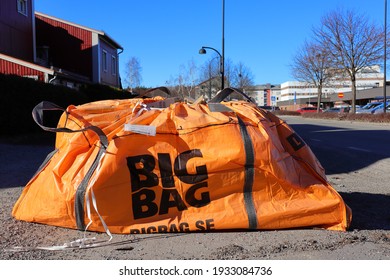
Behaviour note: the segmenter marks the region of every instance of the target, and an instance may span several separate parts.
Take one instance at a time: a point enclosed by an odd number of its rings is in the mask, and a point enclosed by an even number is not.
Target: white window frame
[[[113,54],[111,57],[111,74],[114,76],[116,76],[117,72],[117,64],[116,60],[117,61],[115,56]]]
[[[28,16],[28,0],[17,0],[17,9],[18,13],[19,13],[25,16]]]
[[[102,67],[104,72],[107,72],[108,70],[107,55],[107,51],[103,50],[102,55]]]

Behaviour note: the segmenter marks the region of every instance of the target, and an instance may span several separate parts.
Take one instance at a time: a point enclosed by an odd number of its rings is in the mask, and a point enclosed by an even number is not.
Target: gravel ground
[[[141,259],[153,260],[198,259],[206,260],[213,259],[241,259],[292,260],[390,260],[390,195],[388,186],[382,182],[390,182],[390,158],[384,159],[360,170],[349,173],[333,174],[327,178],[353,210],[353,222],[349,231],[345,232],[330,231],[317,229],[210,233],[131,235],[115,235],[110,243],[97,248],[81,249],[71,249],[59,251],[33,250],[15,252],[6,250],[17,246],[30,247],[59,245],[83,237],[83,233],[79,231],[45,225],[29,223],[13,219],[11,215],[12,208],[26,183],[46,156],[53,148],[52,143],[27,145],[14,141],[10,142],[2,140],[0,144],[0,260],[68,260]],[[99,240],[107,240],[107,234],[88,232],[87,237],[95,237]],[[373,178],[384,178],[380,183]]]

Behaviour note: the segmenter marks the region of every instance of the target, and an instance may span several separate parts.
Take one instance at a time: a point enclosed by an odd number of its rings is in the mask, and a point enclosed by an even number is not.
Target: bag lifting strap
[[[243,191],[246,213],[247,211],[249,225],[248,226],[249,229],[257,229],[257,218],[256,211],[253,199],[253,195],[252,190],[253,192],[254,177],[255,173],[254,164],[255,154],[252,141],[245,124],[243,120],[237,115],[238,123],[240,128],[241,138],[242,136],[245,151],[245,155],[246,159],[245,164],[245,173]]]
[[[246,212],[248,217],[248,229],[257,229],[257,216],[252,194],[254,181],[254,174],[255,170],[254,168],[255,152],[253,146],[252,140],[248,132],[247,127],[244,121],[237,115],[238,123],[243,141],[246,159],[245,164],[245,173],[243,191]],[[252,99],[240,90],[233,88],[225,88],[216,95],[208,104],[212,111],[232,111],[230,108],[220,103],[221,102],[232,93],[235,92],[245,97],[250,102],[255,103]]]
[[[35,107],[32,112],[33,119],[43,130],[53,132],[63,132],[68,133],[83,132],[89,130],[93,131],[98,135],[101,145],[98,153],[94,161],[81,182],[77,189],[75,197],[75,211],[77,227],[81,230],[85,230],[84,213],[85,195],[89,180],[90,180],[100,161],[105,152],[108,145],[108,141],[107,137],[103,131],[99,127],[91,125],[77,130],[73,130],[65,127],[59,127],[55,128],[49,127],[43,125],[43,111],[53,111],[57,110],[62,111],[66,113],[67,119],[65,123],[67,122],[69,113],[61,107],[53,103],[47,101],[43,101],[36,106]]]

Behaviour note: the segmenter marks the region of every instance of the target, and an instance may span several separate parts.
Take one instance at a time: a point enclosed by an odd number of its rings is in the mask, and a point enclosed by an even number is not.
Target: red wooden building
[[[51,69],[23,60],[13,57],[5,55],[0,53],[0,73],[5,74],[10,74],[17,75],[30,78],[48,83],[54,77],[55,71]]]
[[[35,38],[35,19],[33,1],[21,0],[0,0],[0,73],[18,75],[32,78],[46,82],[49,82],[50,78],[54,75],[54,70],[35,64],[36,57]]]
[[[98,83],[117,87],[121,87],[119,72],[119,54],[123,51],[122,47],[104,32],[96,30],[34,11],[34,0],[0,0],[0,73],[7,74],[14,74],[34,78],[42,81],[65,85],[71,87],[76,87],[84,83]]]
[[[0,53],[15,57],[21,59],[32,62],[34,61],[34,53],[35,49],[34,42],[34,20],[35,20],[33,8],[33,1],[19,0],[0,0]]]
[[[120,87],[120,81],[118,64],[120,52],[124,49],[104,32],[96,30],[50,16],[36,12],[36,31],[37,61],[41,64],[48,67],[53,67],[57,70],[58,78],[63,79],[65,78],[79,80],[87,80],[96,83]]]

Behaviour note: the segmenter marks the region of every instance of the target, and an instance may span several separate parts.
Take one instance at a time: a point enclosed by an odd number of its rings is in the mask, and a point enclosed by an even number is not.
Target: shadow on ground
[[[326,171],[327,175],[333,174],[354,172],[386,158],[390,158],[390,150],[388,144],[390,137],[390,130],[365,130],[345,129],[338,127],[301,124],[290,125],[297,133],[308,145],[314,153]]]
[[[15,137],[4,138],[0,139],[0,188],[24,186],[31,178],[49,153],[54,150],[54,138],[50,136],[37,134],[39,135],[30,135]]]
[[[352,223],[350,229],[352,230],[356,229],[361,230],[390,230],[390,194],[374,194],[357,192],[347,193],[340,192],[340,194],[343,198],[346,203],[352,210]]]

